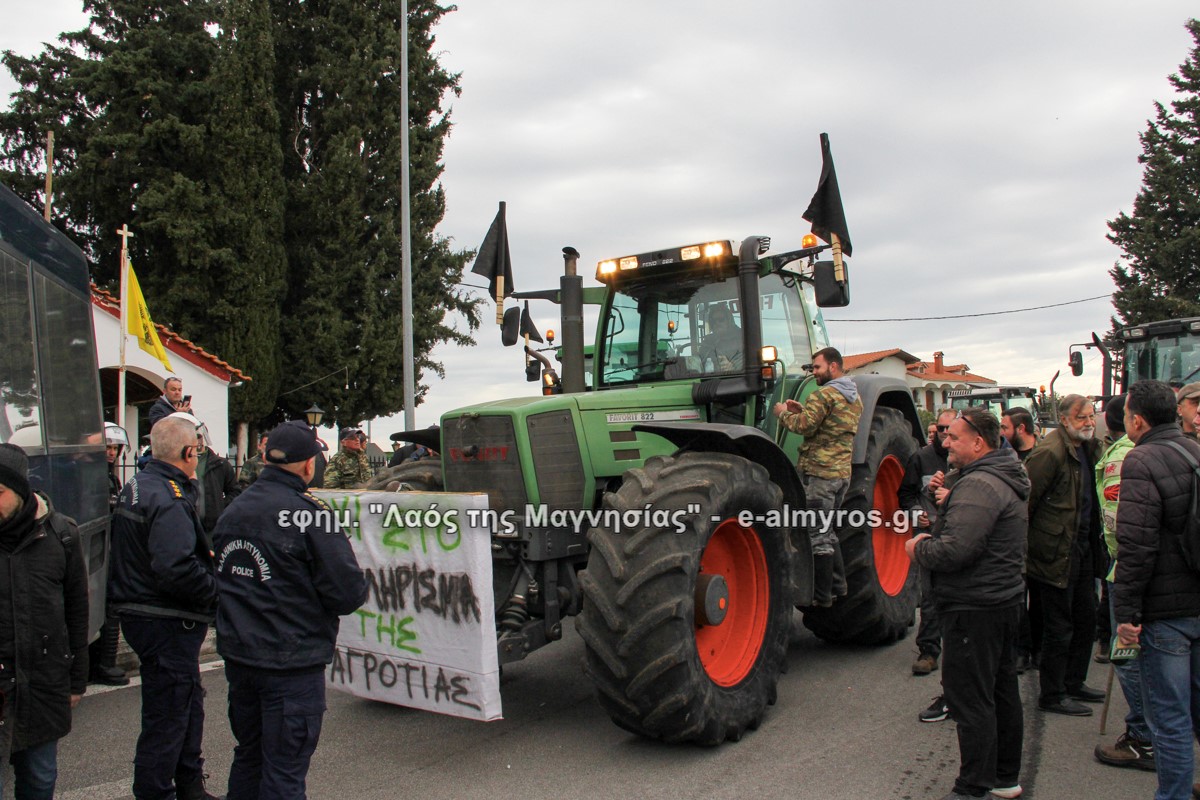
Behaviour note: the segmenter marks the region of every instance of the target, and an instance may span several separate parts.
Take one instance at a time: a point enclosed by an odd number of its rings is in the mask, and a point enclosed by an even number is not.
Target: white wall
[[[213,449],[219,454],[226,455],[229,449],[228,386],[226,382],[168,349],[168,358],[174,371],[169,374],[158,360],[141,349],[133,337],[128,337],[126,351],[126,369],[135,372],[161,389],[166,378],[173,375],[183,380],[184,394],[192,396],[193,413],[207,426]],[[99,369],[117,368],[119,364],[120,330],[119,320],[103,310],[93,307],[93,319]],[[126,428],[132,441],[137,437],[137,410],[132,406],[126,406]]]

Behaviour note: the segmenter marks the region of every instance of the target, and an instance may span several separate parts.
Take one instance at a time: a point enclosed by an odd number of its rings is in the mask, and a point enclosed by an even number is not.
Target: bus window
[[[33,333],[29,295],[28,269],[8,253],[0,253],[0,442],[12,442],[34,455],[42,453],[42,436],[38,389],[34,364]]]

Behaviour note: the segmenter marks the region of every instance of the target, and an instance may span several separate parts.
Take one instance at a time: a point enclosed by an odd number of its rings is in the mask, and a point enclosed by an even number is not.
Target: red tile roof
[[[248,381],[253,379],[241,371],[195,343],[182,337],[161,324],[155,323],[164,347],[172,353],[180,356],[192,364],[222,380],[229,381],[237,380]],[[93,305],[120,320],[120,304],[117,298],[92,283],[92,301]]]
[[[861,354],[843,355],[843,368],[847,372],[882,360],[889,357],[896,357],[904,361],[906,365],[918,362],[918,358],[898,348],[889,349]]]
[[[995,380],[969,372],[969,367],[965,364],[943,365],[941,372],[936,370],[935,362],[923,361],[908,364],[907,368],[910,374],[932,382],[941,381],[992,384],[997,384]]]

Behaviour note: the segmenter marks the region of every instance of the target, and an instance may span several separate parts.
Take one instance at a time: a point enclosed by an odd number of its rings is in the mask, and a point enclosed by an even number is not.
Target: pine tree
[[[1120,247],[1124,258],[1109,271],[1117,287],[1113,300],[1120,320],[1113,323],[1124,325],[1177,317],[1200,316],[1200,20],[1192,19],[1186,25],[1195,43],[1188,59],[1168,80],[1179,95],[1168,108],[1156,102],[1156,114],[1140,137],[1143,149],[1138,161],[1145,165],[1142,186],[1135,200],[1132,215],[1121,214],[1109,222],[1109,240]]]

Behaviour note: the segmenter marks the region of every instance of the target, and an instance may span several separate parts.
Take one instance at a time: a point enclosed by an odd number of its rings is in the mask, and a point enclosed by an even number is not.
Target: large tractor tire
[[[591,547],[587,569],[580,574],[585,603],[576,625],[586,647],[586,668],[596,687],[600,704],[619,727],[650,738],[715,745],[757,727],[768,705],[775,703],[777,679],[784,668],[792,601],[788,579],[794,552],[786,529],[755,522],[744,528],[736,519],[741,511],[763,516],[782,508],[782,493],[763,467],[735,455],[691,452],[672,457],[650,457],[642,468],[627,471],[621,489],[604,497],[606,513],[680,512],[669,523],[641,518],[633,527],[592,529],[588,534]]]
[[[396,491],[442,491],[444,485],[441,461],[435,458],[429,458],[418,461],[402,463],[394,467],[388,467],[381,470],[371,479],[359,485],[357,489]]]
[[[889,644],[902,639],[913,621],[918,596],[918,575],[904,551],[904,543],[913,533],[890,525],[899,509],[897,493],[909,456],[918,449],[910,427],[900,411],[882,407],[876,409],[872,418],[866,462],[854,466],[850,483],[843,506],[853,524],[839,530],[840,547],[845,565],[848,593],[828,608],[810,608],[804,612],[804,624],[819,637],[830,642],[865,644]],[[873,528],[865,517],[873,509],[879,513],[881,524]]]

